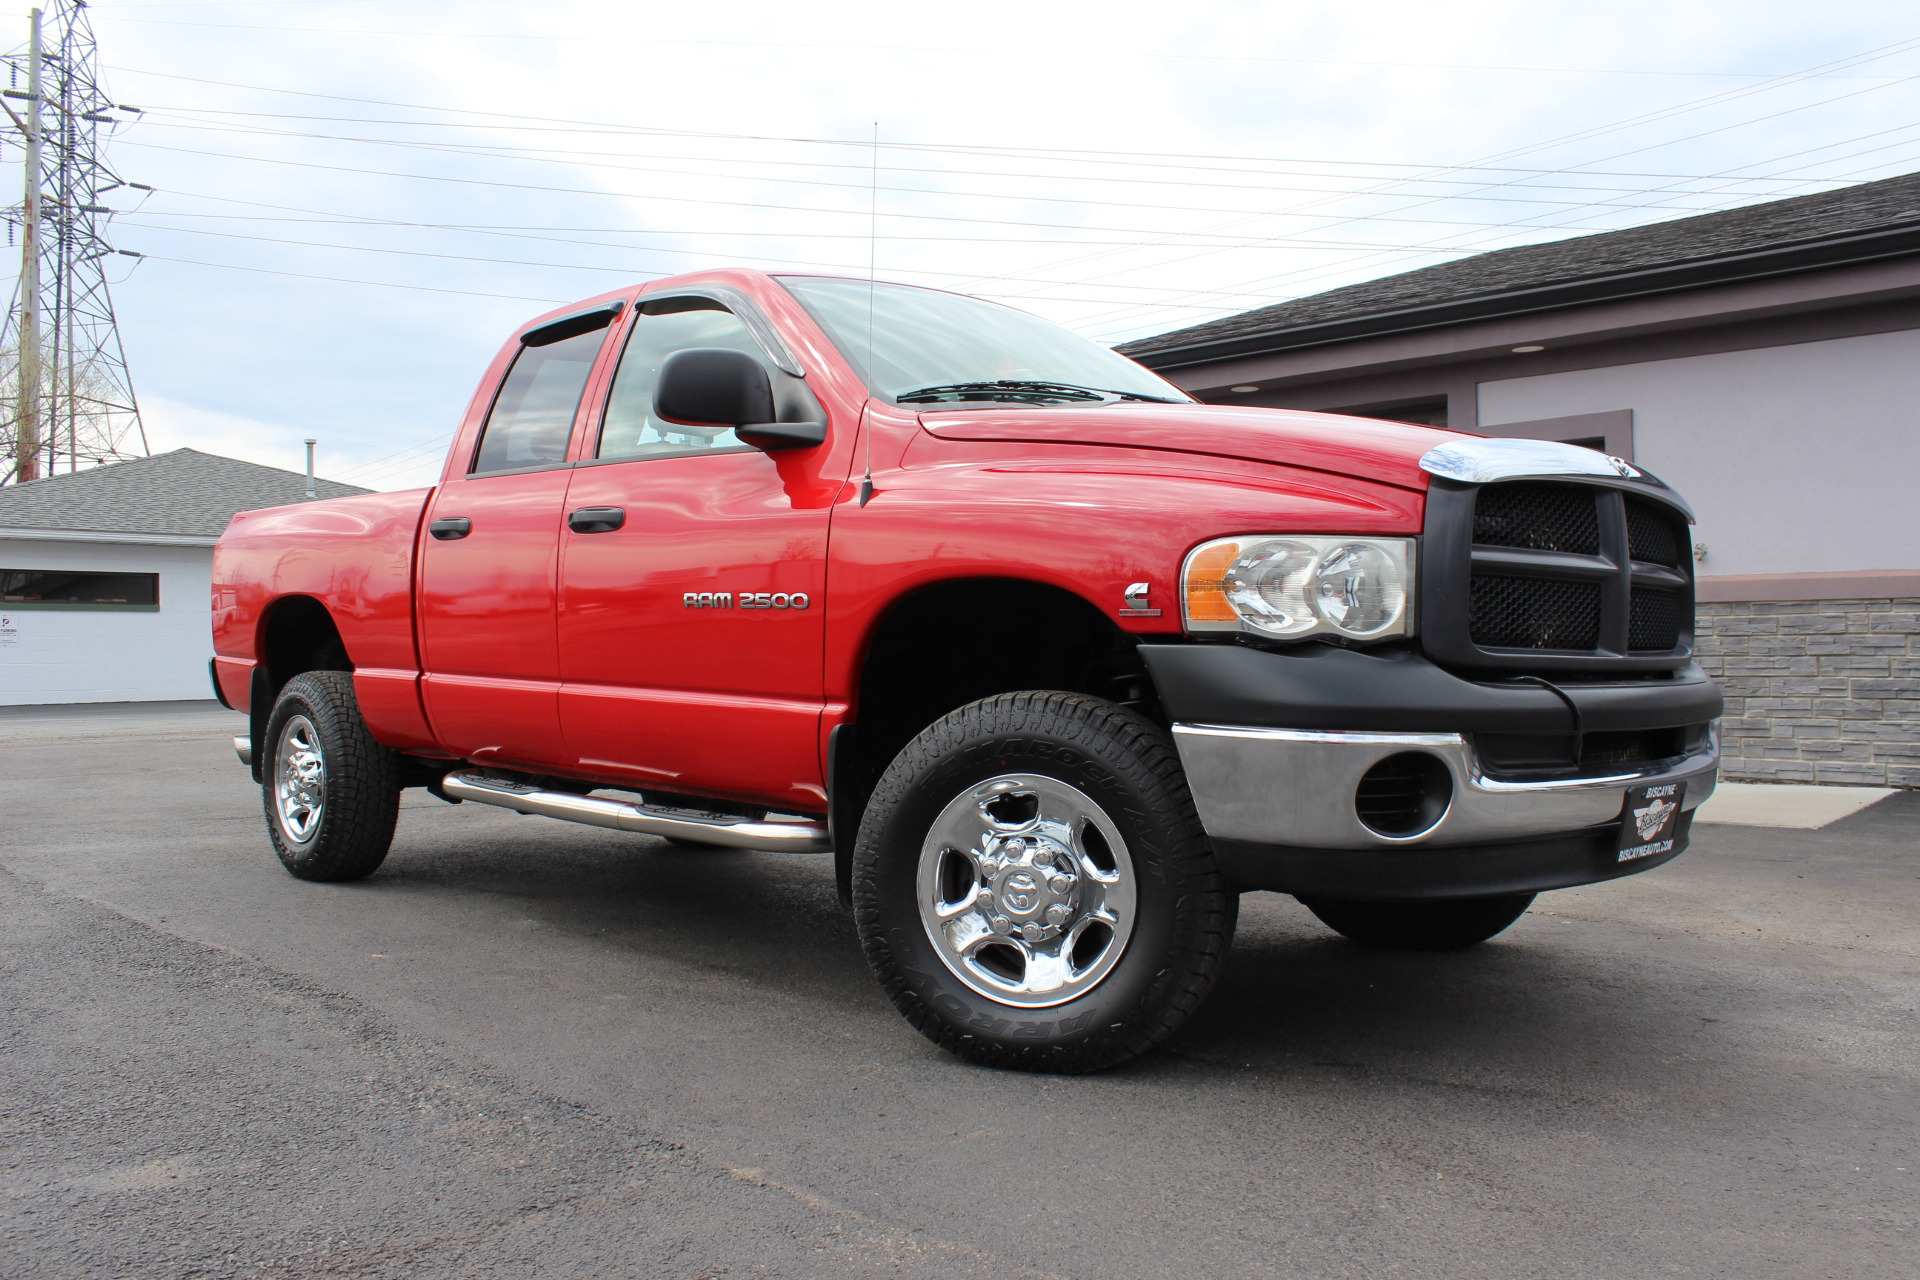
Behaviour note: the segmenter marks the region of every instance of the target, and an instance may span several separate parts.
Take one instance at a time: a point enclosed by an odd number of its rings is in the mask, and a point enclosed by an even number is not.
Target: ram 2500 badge
[[[270,840],[289,872],[312,881],[368,876],[387,854],[402,788],[695,844],[830,854],[872,969],[906,1019],[939,1045],[986,1064],[1081,1072],[1127,1060],[1171,1036],[1218,978],[1245,889],[1293,893],[1333,929],[1369,946],[1449,950],[1498,934],[1541,892],[1646,871],[1684,850],[1692,811],[1714,788],[1721,695],[1694,662],[1689,507],[1653,474],[1588,449],[1312,413],[1205,405],[1121,356],[1022,312],[954,294],[863,281],[722,270],[624,289],[532,321],[503,346],[470,402],[436,486],[240,514],[215,552],[215,688],[251,721],[237,748],[261,785]]]

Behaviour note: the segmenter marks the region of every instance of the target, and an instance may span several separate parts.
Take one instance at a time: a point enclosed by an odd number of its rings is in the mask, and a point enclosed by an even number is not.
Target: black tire
[[[393,840],[401,788],[399,757],[372,737],[359,711],[350,673],[314,670],[294,677],[283,689],[268,720],[261,763],[262,793],[269,835],[280,861],[291,874],[303,880],[333,882],[365,878],[381,865]],[[319,773],[313,773],[312,747],[319,750]],[[288,805],[281,804],[283,787],[289,793]],[[311,802],[318,795],[317,814]]]
[[[1380,949],[1410,951],[1454,951],[1473,946],[1504,931],[1524,913],[1536,895],[1525,893],[1484,897],[1418,902],[1375,902],[1304,898],[1298,900],[1326,925],[1359,945]]]
[[[861,823],[852,862],[853,901],[862,948],[885,991],[909,1023],[942,1048],[985,1066],[1077,1074],[1115,1066],[1163,1043],[1197,1009],[1223,967],[1237,920],[1238,895],[1224,883],[1197,815],[1170,736],[1151,722],[1110,702],[1074,693],[1035,691],[995,696],[964,706],[931,725],[900,753],[880,778]],[[1008,914],[1030,913],[1026,927],[1054,933],[1040,945],[1029,935],[1000,944],[980,937],[976,960],[998,947],[1000,965],[1022,962],[1017,976],[988,970],[934,935],[922,918],[922,885],[945,885],[949,859],[957,859],[968,882],[952,890],[980,903],[980,927],[1007,933]],[[930,838],[936,822],[997,822],[978,841],[996,860],[1015,848],[1047,884],[1027,875],[1024,889],[1009,878],[1027,867],[993,862],[998,888],[988,882],[980,860]],[[1033,944],[1057,950],[1051,963],[1067,980],[1020,1003],[982,990],[982,984],[1024,982],[1040,969]],[[1099,811],[1050,827],[1043,807],[1070,793]],[[1125,936],[1097,919],[1096,903],[1127,922]],[[1017,808],[1035,793],[1021,787],[1040,787],[1028,818]],[[1071,829],[1071,849],[1046,833]],[[1040,916],[1042,900],[1064,914]],[[1122,842],[1116,853],[1101,822]]]

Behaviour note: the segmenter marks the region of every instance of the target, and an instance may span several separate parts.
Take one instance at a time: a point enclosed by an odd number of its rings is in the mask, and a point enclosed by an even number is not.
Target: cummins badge
[[[1125,589],[1123,595],[1123,605],[1117,612],[1120,617],[1160,617],[1161,609],[1149,607],[1150,582],[1143,582],[1130,583]]]

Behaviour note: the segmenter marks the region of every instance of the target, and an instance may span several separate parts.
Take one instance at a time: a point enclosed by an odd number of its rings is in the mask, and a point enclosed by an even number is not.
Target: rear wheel
[[[1298,899],[1326,925],[1358,944],[1379,949],[1418,951],[1453,951],[1475,945],[1505,930],[1524,913],[1536,895],[1528,893],[1424,902],[1373,902],[1307,898]]]
[[[987,1066],[1081,1073],[1115,1065],[1164,1042],[1193,1011],[1214,983],[1231,942],[1239,901],[1219,874],[1167,733],[1112,703],[1072,693],[1033,692],[996,696],[961,708],[932,725],[902,751],[881,778],[863,820],[853,860],[854,905],[862,945],[883,987],[910,1023],[943,1048]]]
[[[393,837],[401,788],[400,766],[396,754],[373,739],[359,712],[350,673],[317,670],[294,677],[281,692],[266,727],[263,798],[270,838],[284,867],[297,878],[318,881],[344,881],[368,876],[384,861]]]

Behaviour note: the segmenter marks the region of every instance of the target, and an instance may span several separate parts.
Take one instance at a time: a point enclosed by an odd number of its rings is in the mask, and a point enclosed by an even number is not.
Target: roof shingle
[[[305,475],[182,447],[167,453],[52,476],[0,489],[0,528],[63,530],[131,534],[218,537],[236,512],[307,501]],[[354,496],[373,491],[332,481],[315,480],[319,498]]]
[[[1920,172],[1835,190],[1622,230],[1498,250],[1284,302],[1119,345],[1118,350],[1134,358],[1273,336],[1423,308],[1431,308],[1676,265],[1742,257],[1760,251],[1844,239],[1865,233],[1920,226]]]

